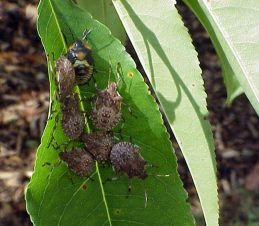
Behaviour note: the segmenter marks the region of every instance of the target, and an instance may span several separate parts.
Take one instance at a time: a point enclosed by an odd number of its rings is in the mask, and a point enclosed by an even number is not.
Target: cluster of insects
[[[97,92],[95,95],[96,97],[90,117],[94,128],[91,133],[85,133],[85,116],[80,107],[80,102],[78,93],[74,89],[75,86],[87,83],[92,79],[94,70],[94,62],[91,49],[88,43],[84,41],[91,32],[86,32],[83,39],[75,42],[69,48],[66,56],[61,56],[56,62],[55,68],[58,91],[58,98],[60,103],[61,115],[61,124],[64,134],[71,140],[77,140],[85,144],[83,148],[75,147],[68,151],[63,151],[59,153],[60,159],[65,162],[70,170],[81,177],[86,177],[91,175],[95,161],[102,163],[106,162],[111,163],[116,173],[125,173],[129,178],[136,177],[144,179],[148,176],[145,170],[146,162],[140,154],[140,148],[132,143],[124,141],[116,142],[112,131],[122,120],[122,98],[118,91],[118,84],[115,82],[110,82],[110,74],[109,81],[105,89]]]

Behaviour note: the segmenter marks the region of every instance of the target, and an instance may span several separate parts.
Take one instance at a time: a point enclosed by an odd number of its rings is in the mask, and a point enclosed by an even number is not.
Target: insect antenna
[[[117,81],[117,85],[122,81],[125,85],[125,82],[123,74],[122,67],[119,61],[116,66],[116,77],[118,78],[116,78],[118,82]]]
[[[115,82],[118,88],[119,86],[119,85],[121,81],[125,84],[125,81],[124,81],[122,68],[120,63],[119,61],[116,65],[115,81]],[[111,54],[109,54],[109,77],[108,84],[111,80],[111,75],[113,72],[112,67],[112,63]]]
[[[83,33],[83,36],[81,40],[83,40],[81,41],[87,40],[88,37],[92,31],[92,29],[89,30],[85,29]]]
[[[109,54],[109,69],[108,82],[107,87],[108,85],[109,84],[111,80],[112,66],[111,56]]]

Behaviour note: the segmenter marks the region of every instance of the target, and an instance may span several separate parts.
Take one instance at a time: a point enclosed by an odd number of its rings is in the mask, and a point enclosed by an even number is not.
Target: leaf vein
[[[249,10],[259,12],[259,9],[255,8],[246,7],[236,6],[226,6],[224,7],[225,6],[221,7],[213,8],[213,11],[216,11],[224,9],[235,9],[239,10],[240,9],[245,10]]]
[[[64,215],[68,207],[71,203],[73,199],[76,195],[81,189],[82,185],[86,183],[89,179],[89,177],[83,181],[78,188],[73,194],[64,207],[61,215],[60,216],[58,223],[58,226],[59,226]]]

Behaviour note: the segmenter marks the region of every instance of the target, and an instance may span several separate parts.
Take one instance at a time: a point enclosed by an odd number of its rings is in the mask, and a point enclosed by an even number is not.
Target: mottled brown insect
[[[75,173],[79,176],[82,177],[89,176],[92,171],[94,165],[94,161],[91,155],[83,149],[79,148],[73,148],[72,151],[64,152],[59,153],[60,159],[64,161],[67,165],[70,170]]]
[[[84,143],[85,141],[87,151],[93,155],[95,159],[102,162],[110,160],[109,159],[111,150],[114,145],[114,140],[111,134],[110,133],[99,131],[101,132],[92,132],[88,134],[83,134],[81,137],[81,139]]]
[[[99,129],[105,131],[109,131],[111,130],[118,124],[122,117],[121,110],[122,97],[120,95],[117,91],[117,86],[115,82],[111,82],[105,90],[101,91],[97,94],[97,98],[94,107],[92,114],[92,118],[94,126]]]
[[[62,56],[57,60],[56,65],[56,72],[57,80],[59,88],[59,95],[60,99],[64,98],[72,93],[74,85],[75,85],[75,72],[71,62],[66,58],[67,57]]]
[[[147,177],[147,173],[145,172],[145,168],[146,162],[140,154],[139,149],[139,147],[128,142],[121,142],[113,146],[110,156],[110,160],[114,167],[116,172],[123,172],[127,174],[129,178],[131,178],[135,176],[144,179]]]
[[[79,138],[82,133],[83,133],[84,129],[85,122],[83,113],[80,109],[79,102],[79,98],[77,93],[72,93],[72,94],[62,99],[61,106],[61,110],[62,114],[61,119],[62,127],[65,134],[71,139],[75,139]]]

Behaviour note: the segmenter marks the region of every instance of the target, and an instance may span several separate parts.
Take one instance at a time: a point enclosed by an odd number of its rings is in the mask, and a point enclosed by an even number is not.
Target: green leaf
[[[186,193],[183,188],[176,169],[177,168],[176,159],[167,133],[155,100],[150,94],[140,74],[136,69],[135,64],[118,40],[114,38],[106,27],[97,21],[93,20],[89,14],[79,8],[69,0],[41,0],[38,10],[38,30],[45,49],[50,61],[49,68],[53,67],[54,63],[52,57],[58,58],[60,54],[64,53],[67,45],[71,44],[73,37],[81,38],[84,29],[93,29],[88,41],[92,47],[96,70],[100,71],[94,75],[99,89],[103,89],[107,84],[108,80],[109,62],[110,60],[113,68],[119,63],[121,64],[124,82],[119,86],[119,91],[125,103],[122,110],[125,121],[121,134],[124,140],[131,140],[141,148],[141,153],[151,166],[147,167],[148,178],[144,181],[137,178],[130,180],[125,176],[118,176],[116,180],[110,180],[116,176],[111,166],[102,167],[97,164],[91,176],[92,180],[86,178],[82,179],[69,172],[64,163],[58,164],[52,167],[42,165],[47,162],[58,163],[58,150],[51,146],[47,147],[49,141],[54,133],[55,139],[59,144],[66,141],[59,124],[54,130],[54,118],[49,120],[43,136],[41,145],[38,149],[35,168],[31,181],[26,190],[27,209],[30,215],[34,225],[62,226],[105,225],[157,225],[189,226],[194,225],[189,206],[186,202]],[[80,88],[81,95],[94,91],[94,86],[93,82]],[[52,69],[49,73],[51,86],[55,88],[52,77]],[[132,188],[131,193],[127,190],[130,182]],[[119,125],[114,134],[118,136]],[[127,110],[131,108],[132,114]],[[64,33],[65,39],[61,38]],[[64,40],[68,42],[66,46]],[[146,204],[146,194],[148,199]]]
[[[111,31],[113,35],[114,36],[119,39],[122,43],[125,43],[126,39],[126,33],[124,28],[115,10],[111,0],[94,0],[96,1],[88,0],[77,0],[79,6],[88,11],[93,17],[95,19],[106,25]]]
[[[193,178],[202,206],[207,224],[214,226],[218,225],[218,207],[215,156],[211,128],[207,120],[205,119],[208,113],[206,106],[206,94],[204,91],[203,82],[196,51],[191,43],[191,39],[172,1],[163,0],[159,1],[141,0],[143,1],[134,0],[128,1],[124,0],[122,1],[114,1],[115,7],[135,48],[141,62],[159,100],[172,129],[185,158]]]
[[[243,90],[234,74],[234,73],[231,68],[227,62],[228,61],[222,61],[221,65],[222,65],[223,78],[227,92],[227,97],[226,104],[230,106],[236,97],[237,97],[243,93]]]
[[[207,17],[199,6],[196,1],[190,1],[186,0],[185,3],[191,8],[209,33],[213,43],[216,50],[219,55],[222,68],[223,77],[227,92],[227,104],[230,105],[234,99],[238,96],[243,93],[243,90],[239,83],[231,66],[229,62],[226,57],[225,53],[221,46],[220,41],[214,31],[210,24],[210,23]]]
[[[228,71],[232,70],[232,73],[224,73],[224,80],[234,81],[233,80],[232,76],[235,76],[255,110],[259,113],[259,76],[258,78],[259,71],[258,67],[259,59],[258,43],[259,43],[258,27],[259,19],[259,2],[255,0],[244,1],[240,0],[234,0],[222,1],[216,0],[212,1],[202,0],[184,0],[192,9],[207,29],[221,59],[222,64],[228,66]],[[227,83],[227,88],[232,85]]]

